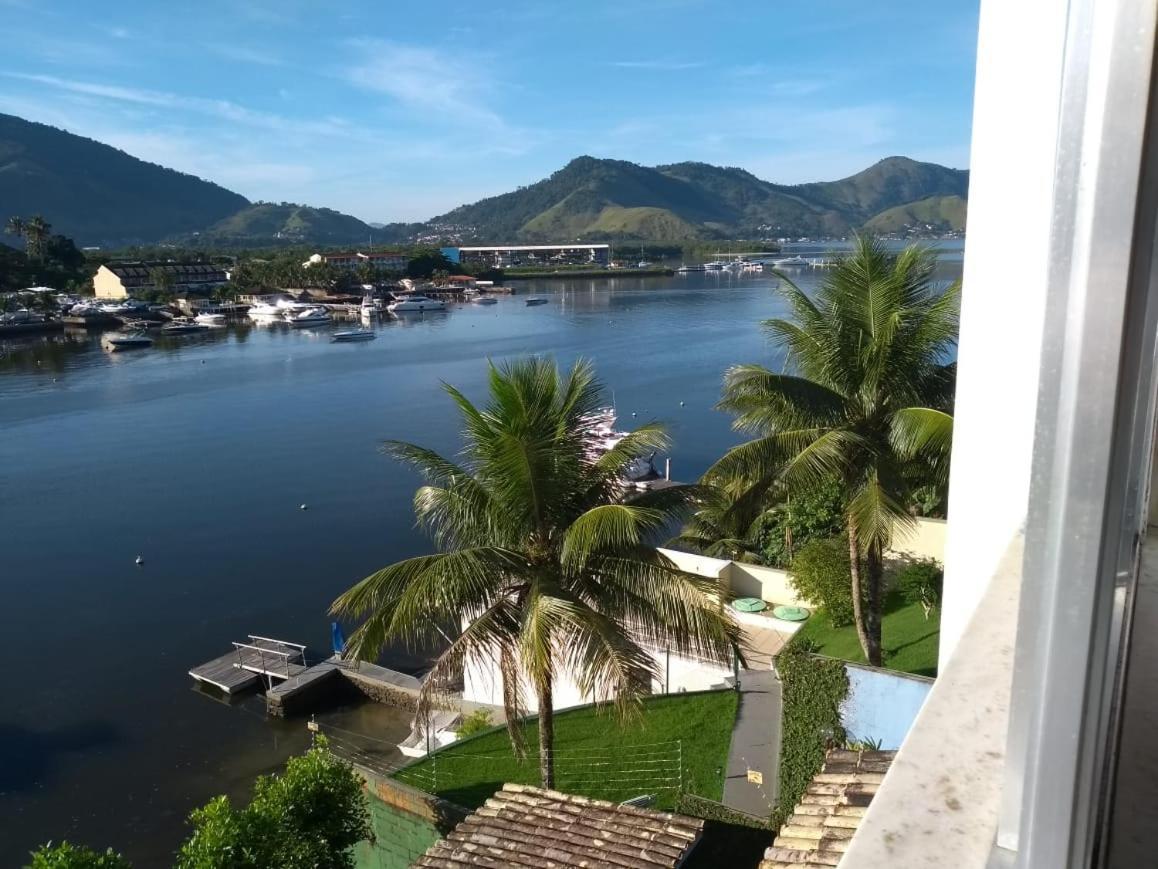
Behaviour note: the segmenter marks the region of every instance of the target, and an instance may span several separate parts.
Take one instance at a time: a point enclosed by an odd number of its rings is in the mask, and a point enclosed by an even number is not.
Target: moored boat
[[[210,327],[202,323],[197,322],[188,318],[175,318],[163,326],[161,330],[162,334],[168,335],[197,333],[207,331]]]
[[[113,352],[131,349],[142,349],[153,345],[153,339],[142,332],[132,332],[130,333],[109,333],[102,336],[101,343],[106,350]]]
[[[285,319],[292,327],[296,328],[314,326],[325,324],[330,322],[331,318],[329,313],[325,308],[319,307],[309,307],[294,313],[286,314]]]
[[[387,306],[391,313],[421,312],[434,311],[445,311],[447,306],[445,302],[420,295],[409,295],[393,302]]]
[[[542,297],[532,296],[534,297],[529,297],[525,300],[525,304],[528,306],[540,305],[548,303],[548,298]]]
[[[357,329],[353,330],[345,330],[332,333],[332,342],[356,342],[373,340],[377,338],[377,334],[373,331],[364,329]]]

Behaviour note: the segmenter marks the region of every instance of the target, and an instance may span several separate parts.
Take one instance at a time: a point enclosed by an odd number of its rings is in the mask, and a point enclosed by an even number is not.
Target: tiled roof
[[[503,867],[621,867],[625,869],[676,868],[696,843],[704,826],[701,820],[515,784],[508,784],[411,865],[433,869],[459,869],[474,866]]]
[[[772,846],[767,849],[758,869],[797,869],[801,866],[837,866],[857,829],[861,819],[884,778],[895,755],[893,751],[865,751],[833,750],[828,752],[823,768],[813,779],[793,814],[780,829]]]

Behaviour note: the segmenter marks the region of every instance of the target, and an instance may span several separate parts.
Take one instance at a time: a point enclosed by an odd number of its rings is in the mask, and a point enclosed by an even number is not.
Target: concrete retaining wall
[[[469,813],[466,809],[389,778],[355,767],[364,780],[370,808],[372,839],[358,844],[355,848],[355,864],[358,869],[404,869],[458,824]]]

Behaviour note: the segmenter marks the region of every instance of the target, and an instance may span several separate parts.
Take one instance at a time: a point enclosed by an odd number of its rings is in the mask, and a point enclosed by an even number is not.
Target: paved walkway
[[[777,799],[780,743],[781,737],[781,685],[775,673],[770,670],[741,670],[739,707],[732,735],[722,802],[731,808],[765,818],[770,815]],[[761,773],[762,784],[749,782],[749,771]]]

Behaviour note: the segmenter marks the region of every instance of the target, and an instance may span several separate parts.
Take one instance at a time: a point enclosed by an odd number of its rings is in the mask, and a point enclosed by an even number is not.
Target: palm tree
[[[5,233],[15,235],[24,239],[27,254],[30,259],[37,260],[43,259],[46,244],[51,232],[51,225],[40,215],[35,215],[28,220],[14,215],[7,220],[5,227]]]
[[[552,689],[560,675],[567,672],[583,693],[600,698],[613,697],[619,712],[628,714],[648,687],[657,665],[644,646],[653,645],[727,662],[738,646],[738,628],[721,607],[716,581],[683,573],[648,543],[682,513],[696,495],[693,487],[672,487],[623,501],[620,478],[631,460],[663,447],[668,441],[662,425],[648,424],[630,433],[613,449],[591,459],[592,416],[600,407],[601,389],[589,364],[580,361],[563,377],[551,361],[532,358],[489,368],[489,403],[478,408],[453,386],[444,386],[462,414],[464,447],[457,462],[410,443],[387,442],[385,452],[415,467],[427,482],[413,498],[417,517],[432,533],[441,552],[396,562],[361,581],[333,602],[333,613],[365,619],[351,636],[350,648],[358,658],[374,659],[386,642],[402,640],[416,646],[438,642],[447,620],[461,621],[462,631],[439,656],[421,691],[420,715],[438,701],[434,693],[469,660],[498,664],[511,741],[521,753],[521,681],[524,676],[537,697],[541,780],[544,788],[554,785]]]
[[[742,499],[746,493],[740,485],[723,483],[716,486],[705,486],[697,509],[678,535],[667,543],[672,547],[712,557],[748,563],[763,563],[759,538],[760,522],[768,506],[764,497],[758,497],[745,503]]]
[[[793,319],[771,319],[763,324],[770,337],[788,350],[783,374],[755,365],[735,366],[726,373],[720,408],[735,413],[734,428],[757,435],[756,439],[732,449],[709,470],[707,478],[738,481],[756,493],[782,482],[790,492],[836,478],[841,486],[851,565],[851,584],[857,633],[868,662],[880,666],[883,558],[894,528],[914,521],[906,508],[915,465],[934,475],[945,475],[953,420],[949,412],[954,379],[954,366],[945,363],[956,341],[958,284],[939,292],[933,283],[935,257],[915,245],[894,256],[878,242],[860,238],[851,254],[831,269],[812,298],[784,277],[782,289]]]

